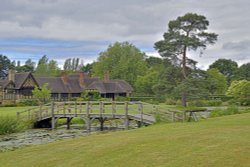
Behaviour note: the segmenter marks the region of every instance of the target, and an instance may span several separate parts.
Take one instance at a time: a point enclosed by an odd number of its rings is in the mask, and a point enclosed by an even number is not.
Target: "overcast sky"
[[[132,43],[142,51],[149,55],[158,55],[153,46],[155,42],[162,39],[163,33],[167,31],[167,25],[169,21],[183,15],[188,12],[197,13],[206,16],[210,23],[208,31],[219,34],[218,40],[216,44],[207,48],[201,56],[199,52],[188,55],[198,62],[198,66],[204,69],[216,60],[220,58],[232,59],[240,64],[250,62],[250,0],[153,0],[52,0],[0,0],[0,54],[6,55],[12,60],[19,60],[23,62],[31,57],[35,62],[45,54],[51,59],[57,60],[62,65],[65,59],[71,57],[79,57],[87,63],[97,59],[99,53],[107,49],[108,45],[117,41],[121,42],[128,41]]]

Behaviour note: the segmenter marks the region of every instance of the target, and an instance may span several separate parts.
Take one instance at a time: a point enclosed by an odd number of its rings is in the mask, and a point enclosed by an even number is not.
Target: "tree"
[[[237,62],[234,61],[230,59],[219,59],[214,62],[214,63],[209,66],[209,69],[214,68],[218,69],[224,76],[226,76],[228,82],[228,86],[229,85],[233,78],[237,77],[235,76],[238,66]]]
[[[19,72],[34,72],[35,66],[35,62],[34,62],[30,59],[28,59],[25,63],[25,64],[21,66],[20,63],[20,61],[17,62],[16,71]]]
[[[87,64],[82,66],[80,70],[91,74],[93,66],[93,63],[87,63]]]
[[[32,90],[33,97],[39,100],[40,103],[44,103],[48,101],[50,99],[51,95],[51,91],[52,90],[48,89],[48,83],[46,83],[40,88],[36,86],[34,89],[35,90]]]
[[[36,69],[34,74],[38,76],[58,76],[60,71],[60,67],[59,69],[57,62],[54,60],[50,60],[50,62],[46,55],[45,55],[38,61],[38,65]]]
[[[97,60],[97,62],[93,63],[93,75],[96,76],[104,76],[104,72],[109,72],[110,78],[113,79],[122,79],[127,81],[133,86],[134,86],[138,76],[140,76],[144,75],[147,69],[147,67],[144,57],[145,59],[145,54],[143,53],[137,48],[133,45],[127,42],[126,42],[121,43],[117,42],[112,45],[109,46],[107,50],[101,53]]]
[[[239,102],[241,103],[239,104],[246,105],[250,105],[250,81],[244,80],[241,80],[237,81],[233,81],[227,91],[227,95],[229,95],[234,96],[235,100]]]
[[[208,78],[207,76],[208,85],[208,89],[209,91],[212,95],[217,94],[225,94],[227,89],[227,81],[225,76],[221,73],[220,73],[218,69],[212,68],[207,70]]]
[[[247,80],[250,81],[250,63],[246,63],[246,64],[241,65],[237,71],[237,79],[243,80]]]
[[[148,70],[146,74],[143,76],[138,76],[136,82],[135,81],[136,92],[140,92],[138,93],[145,95],[150,95],[154,94],[153,90],[153,86],[157,84],[158,83],[159,73],[159,72],[153,69],[149,70]]]
[[[15,68],[14,67],[10,60],[7,56],[1,55],[0,56],[0,78],[2,79],[6,78],[6,77],[8,74],[9,69]]]
[[[184,82],[188,78],[187,69],[187,64],[190,59],[187,58],[187,51],[190,50],[205,49],[208,44],[214,44],[217,39],[217,34],[211,33],[206,32],[209,22],[205,16],[200,15],[192,13],[188,13],[183,16],[179,17],[175,20],[170,21],[168,25],[168,32],[163,34],[164,39],[155,43],[155,47],[158,51],[161,56],[171,60],[173,62],[180,62],[181,69],[182,75],[182,81]],[[186,107],[186,95],[187,97],[185,90],[182,93],[182,105]]]
[[[78,58],[72,58],[74,59],[69,58],[65,60],[64,65],[64,67],[63,65],[65,71],[73,72],[77,71],[81,69],[82,65],[81,66],[82,62],[80,65],[80,59]]]

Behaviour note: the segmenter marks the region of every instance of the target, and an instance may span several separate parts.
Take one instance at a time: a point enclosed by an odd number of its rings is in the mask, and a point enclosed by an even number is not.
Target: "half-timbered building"
[[[4,80],[0,80],[0,103],[10,102],[22,99],[32,99],[32,90],[36,87],[42,87],[46,82],[48,85],[48,87],[51,91],[51,98],[55,100],[67,100],[73,97],[80,97],[82,92],[91,90],[98,91],[101,95],[101,97],[110,98],[114,99],[118,96],[128,96],[132,93],[133,89],[130,84],[123,80],[111,80],[106,76],[104,80],[94,77],[89,77],[86,73],[82,72],[75,74],[68,75],[64,73],[61,77],[39,77],[33,76],[33,74],[28,72],[24,73],[16,73],[10,69],[8,77]]]

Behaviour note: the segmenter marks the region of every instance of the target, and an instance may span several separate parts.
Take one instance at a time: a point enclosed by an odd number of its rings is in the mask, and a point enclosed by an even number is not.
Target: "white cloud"
[[[6,50],[10,52],[18,52],[23,53],[34,52],[43,54],[42,49],[46,51],[56,58],[66,50],[64,57],[71,56],[69,52],[76,53],[82,52],[86,59],[95,59],[97,55],[85,56],[91,51],[97,53],[103,51],[108,44],[117,41],[130,41],[140,48],[143,49],[153,50],[154,43],[162,38],[163,33],[167,30],[167,22],[187,12],[196,12],[206,16],[210,22],[209,30],[219,34],[219,40],[214,46],[209,47],[200,58],[198,53],[191,55],[204,67],[213,61],[218,58],[231,58],[243,61],[249,61],[249,50],[242,50],[239,52],[229,49],[233,46],[240,48],[246,45],[240,41],[250,41],[250,21],[249,12],[250,1],[246,0],[240,0],[236,1],[230,0],[206,0],[202,1],[196,0],[182,0],[178,1],[168,0],[157,0],[153,1],[137,0],[132,1],[116,0],[91,0],[93,1],[82,0],[2,0],[0,7],[0,39],[5,39],[9,41],[14,41],[19,38],[28,38],[40,40],[46,39],[48,40],[52,39],[58,41],[62,40],[70,42],[89,41],[78,47],[67,48],[61,47],[56,47],[52,49],[48,46],[38,48],[32,45],[28,44],[22,47],[13,45],[12,47],[0,46],[1,50]],[[97,43],[100,41],[106,44],[93,44],[93,41]]]

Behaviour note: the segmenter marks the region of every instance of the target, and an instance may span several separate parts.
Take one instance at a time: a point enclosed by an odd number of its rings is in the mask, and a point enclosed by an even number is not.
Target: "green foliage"
[[[165,104],[170,105],[177,105],[177,100],[172,99],[170,98],[166,98]]]
[[[159,72],[154,70],[150,70],[143,76],[138,76],[137,79],[136,84],[135,82],[136,91],[146,95],[150,95],[154,94],[153,87],[155,85],[158,83],[159,73]]]
[[[79,58],[69,58],[65,60],[63,68],[64,68],[64,71],[75,72],[75,71],[79,71],[83,66],[83,62],[82,61],[81,63]]]
[[[31,99],[22,99],[24,100],[19,100],[17,104],[15,105],[18,106],[38,106],[39,104],[37,100]]]
[[[209,69],[213,68],[217,69],[225,76],[226,76],[228,82],[228,86],[230,83],[235,77],[238,66],[237,62],[234,61],[230,59],[219,59],[214,62],[214,63],[209,66]]]
[[[198,78],[189,78],[183,81],[174,88],[172,92],[172,96],[176,98],[176,99],[180,99],[180,97],[184,91],[186,95],[188,100],[200,99],[204,99],[208,94],[208,92],[206,88],[206,82],[205,78],[200,77]]]
[[[60,68],[58,66],[57,62],[54,60],[50,60],[50,62],[46,55],[44,55],[38,62],[38,64],[34,74],[38,76],[58,76],[60,73]]]
[[[230,95],[234,97],[236,101],[237,101],[242,105],[250,105],[250,81],[245,80],[242,80],[238,81],[233,81],[227,91],[227,95]]]
[[[170,21],[168,25],[168,32],[163,34],[164,39],[155,43],[155,48],[157,49],[161,56],[171,60],[171,62],[175,62],[176,65],[179,65],[179,62],[181,62],[181,68],[182,76],[181,78],[183,82],[181,84],[183,85],[178,85],[178,91],[181,87],[181,92],[180,94],[182,98],[182,102],[183,106],[186,106],[186,100],[188,93],[190,96],[190,91],[186,93],[185,85],[187,82],[188,75],[187,74],[187,69],[188,65],[192,65],[189,67],[194,69],[196,62],[192,60],[187,58],[187,51],[190,50],[205,49],[208,44],[214,44],[217,39],[217,34],[211,33],[206,32],[209,23],[205,16],[200,15],[193,13],[188,13],[183,16],[179,17],[175,20]]]
[[[93,63],[89,64],[91,63],[87,63],[87,64],[82,66],[80,70],[85,72],[88,73],[92,73],[93,65]]]
[[[142,76],[146,73],[147,67],[146,63],[144,59],[145,55],[137,48],[133,45],[127,42],[126,42],[121,43],[117,42],[112,45],[110,45],[106,51],[102,52],[98,58],[97,63],[96,61],[93,65],[93,75],[96,76],[103,76],[105,72],[109,72],[111,80],[112,79],[121,79],[125,80],[131,84],[133,86],[134,86],[138,76]]]
[[[0,135],[13,133],[21,131],[23,129],[23,125],[14,117],[5,116],[1,116],[0,119]]]
[[[229,106],[225,109],[217,109],[211,112],[210,117],[217,117],[221,116],[230,115],[242,113],[244,113],[247,111],[245,110],[240,111],[238,107],[239,106],[234,105],[230,105],[232,106]],[[249,110],[248,112],[250,112]]]
[[[0,56],[0,79],[4,79],[7,75],[8,74],[8,70],[13,68],[14,67],[10,60],[7,56],[1,55]]]
[[[129,97],[119,96],[115,98],[115,101],[130,101],[130,98]]]
[[[41,87],[43,88],[38,88],[37,86],[33,89],[35,90],[32,90],[33,97],[38,100],[39,100],[40,103],[45,103],[50,99],[51,95],[51,90],[48,89],[47,86],[48,88],[48,83],[46,83]]]
[[[34,62],[30,59],[28,59],[23,66],[21,66],[19,60],[16,67],[15,68],[18,73],[23,72],[34,72],[35,66],[36,63]]]
[[[204,107],[211,106],[220,106],[222,105],[222,101],[220,100],[194,100],[189,102],[188,101],[188,106]]]
[[[240,80],[246,80],[250,81],[250,63],[246,63],[246,64],[241,65],[238,70],[237,73],[237,74],[236,78]]]
[[[207,70],[208,77],[207,78],[208,83],[209,81],[208,85],[208,89],[209,91],[212,95],[215,94],[225,94],[227,89],[227,82],[226,78],[223,74],[218,71],[220,70],[213,68],[211,68]]]
[[[84,101],[93,101],[100,100],[101,99],[101,95],[99,91],[95,90],[85,90],[85,91],[81,93],[81,97],[82,97]]]

